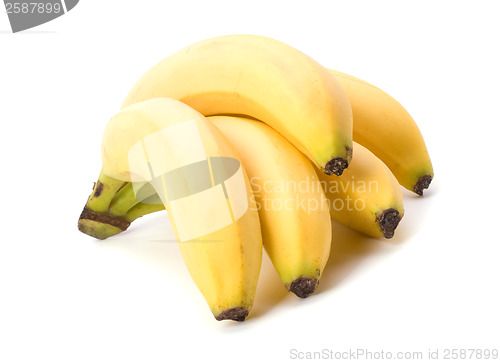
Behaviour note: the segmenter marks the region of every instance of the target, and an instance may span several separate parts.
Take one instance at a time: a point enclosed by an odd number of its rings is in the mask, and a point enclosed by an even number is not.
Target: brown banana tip
[[[416,184],[415,183],[414,189],[415,193],[416,193],[421,196],[423,195],[423,190],[428,188],[431,183],[432,179],[432,176],[428,175],[423,175],[425,176],[420,177]]]
[[[377,219],[377,221],[383,233],[385,238],[389,239],[394,236],[394,232],[398,225],[401,219],[399,213],[400,212],[393,208],[391,208],[383,211]]]
[[[348,167],[348,162],[346,159],[342,158],[335,158],[331,160],[325,165],[325,166],[324,170],[325,174],[330,175],[334,174],[338,176],[342,175],[343,171]]]
[[[215,317],[215,319],[219,321],[224,320],[232,320],[241,322],[245,320],[249,313],[247,309],[240,307],[237,307],[225,310]]]
[[[297,296],[301,298],[305,298],[312,294],[316,289],[319,280],[305,277],[299,277],[292,282],[290,286],[289,291],[294,293]]]

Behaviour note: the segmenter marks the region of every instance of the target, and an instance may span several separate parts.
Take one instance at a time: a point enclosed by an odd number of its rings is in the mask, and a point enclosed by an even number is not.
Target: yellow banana
[[[264,246],[279,276],[288,290],[303,298],[314,292],[329,256],[331,243],[331,223],[327,200],[310,161],[275,130],[261,122],[244,118],[224,116],[215,116],[207,118],[217,126],[234,146],[248,173],[252,186],[261,223]]]
[[[124,108],[109,121],[104,131],[102,142],[102,173],[111,178],[132,183],[138,200],[145,202],[150,192],[141,197],[141,187],[152,186],[167,210],[183,257],[191,275],[207,302],[216,319],[244,320],[252,306],[261,265],[262,245],[260,226],[251,188],[247,175],[233,148],[218,129],[202,115],[188,106],[176,100],[165,98],[155,98]]]
[[[341,85],[349,98],[353,114],[353,140],[365,146],[386,164],[404,188],[423,196],[423,190],[428,188],[434,175],[430,158],[422,135],[417,125],[411,116],[399,102],[380,89],[364,81],[349,75],[334,70],[330,70]]]
[[[351,164],[342,176],[336,177],[328,176],[318,171],[318,176],[329,200],[330,212],[333,219],[353,229],[373,237],[383,237],[392,238],[395,230],[404,214],[402,191],[397,180],[387,166],[371,152],[361,145],[354,142],[353,158]]]
[[[339,84],[324,67],[303,53],[277,40],[255,35],[229,35],[205,40],[191,45],[168,57],[153,67],[141,77],[131,90],[123,103],[123,107],[151,98],[163,96],[177,99],[189,105],[206,116],[220,114],[237,114],[246,115],[259,119],[274,128],[314,162],[324,173],[340,175],[350,162],[352,151],[352,114],[348,99]]]

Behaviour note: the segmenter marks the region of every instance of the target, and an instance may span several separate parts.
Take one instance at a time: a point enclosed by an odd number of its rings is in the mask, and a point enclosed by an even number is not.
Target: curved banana
[[[338,71],[329,70],[341,85],[349,98],[353,114],[353,140],[365,146],[386,164],[404,188],[423,196],[423,190],[428,188],[434,175],[431,161],[422,135],[417,125],[411,116],[399,102],[380,89],[362,80]]]
[[[329,202],[331,217],[335,220],[353,229],[373,237],[379,237],[392,238],[395,230],[404,214],[402,191],[397,180],[385,164],[366,148],[355,142],[352,163],[342,176],[338,177],[327,176],[320,172],[317,173]]]
[[[103,134],[102,147],[103,175],[124,182],[131,182],[138,200],[144,204],[152,193],[149,191],[141,196],[141,190],[147,186],[152,186],[168,212],[183,258],[192,277],[205,298],[216,319],[244,320],[252,306],[261,265],[262,245],[260,226],[251,187],[245,171],[232,147],[218,129],[202,115],[188,106],[176,100],[165,98],[155,98],[124,108],[108,122]]]
[[[168,57],[153,67],[141,77],[131,90],[123,103],[123,107],[151,98],[163,96],[180,100],[205,115],[230,114],[246,115],[259,119],[274,128],[314,162],[324,173],[340,175],[350,162],[352,151],[352,114],[348,99],[338,83],[325,68],[303,53],[277,40],[255,35],[230,35],[205,40],[187,47]]]
[[[287,289],[303,299],[315,291],[324,268],[329,257],[332,235],[330,215],[326,198],[310,161],[283,137],[264,123],[246,118],[223,116],[215,116],[207,118],[220,129],[236,149],[249,176],[260,217],[264,246],[279,276]]]

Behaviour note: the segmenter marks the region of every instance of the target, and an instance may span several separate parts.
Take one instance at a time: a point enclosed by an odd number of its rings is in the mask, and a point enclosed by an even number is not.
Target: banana
[[[205,115],[230,114],[248,115],[269,124],[314,162],[316,166],[326,173],[340,175],[350,162],[352,151],[352,114],[349,101],[342,88],[328,70],[303,53],[277,40],[255,35],[229,35],[208,39],[191,45],[166,58],[146,72],[133,87],[123,103],[123,107],[151,98],[163,96],[180,100]]]
[[[332,236],[331,223],[327,200],[310,161],[283,137],[270,127],[261,122],[244,118],[224,116],[207,117],[220,129],[236,149],[249,176],[260,217],[264,246],[279,276],[287,289],[303,299],[315,291],[329,256]]]
[[[422,135],[415,121],[399,102],[380,89],[364,81],[354,77],[334,70],[329,70],[341,85],[349,98],[353,114],[353,140],[365,146],[386,164],[404,188],[423,196],[423,190],[428,188],[434,176],[432,164]]]
[[[109,121],[104,131],[101,151],[103,163],[101,177],[111,180],[132,183],[124,186],[109,188],[109,195],[123,193],[130,196],[132,188],[138,202],[130,210],[132,220],[142,212],[133,209],[145,207],[152,194],[151,190],[141,193],[148,186],[152,187],[168,213],[186,266],[217,320],[230,319],[240,321],[244,320],[252,307],[261,264],[262,250],[262,240],[258,214],[247,175],[233,148],[218,129],[202,115],[190,107],[176,100],[165,98],[155,98],[124,108]],[[113,210],[113,202],[109,200],[107,192],[98,196],[105,198],[103,210]],[[127,208],[119,204],[114,207],[121,212]],[[151,210],[159,210],[158,205],[154,205]]]
[[[317,173],[329,201],[330,213],[333,219],[353,229],[373,237],[379,237],[392,238],[395,230],[404,214],[402,191],[399,183],[387,166],[371,152],[361,145],[355,142],[352,163],[342,176],[334,177],[325,175],[319,171]]]

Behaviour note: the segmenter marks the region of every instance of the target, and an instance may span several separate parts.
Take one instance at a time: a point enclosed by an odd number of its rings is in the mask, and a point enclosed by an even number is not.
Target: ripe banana
[[[371,152],[361,145],[354,142],[354,152],[351,164],[342,176],[336,177],[328,176],[318,171],[318,176],[329,200],[330,212],[333,219],[351,228],[372,237],[379,237],[392,238],[395,230],[404,214],[402,191],[397,180],[387,166]]]
[[[248,314],[253,303],[262,258],[262,241],[259,221],[249,180],[233,148],[218,129],[202,115],[188,106],[176,100],[165,98],[155,98],[124,108],[109,121],[104,131],[102,142],[102,176],[123,182],[131,182],[132,187],[125,186],[109,188],[110,191],[133,189],[137,199],[144,206],[152,192],[140,193],[148,186],[152,186],[168,213],[183,257],[190,273],[217,320],[228,319],[243,321]],[[103,209],[109,208],[110,201],[105,200]]]
[[[268,124],[279,132],[308,157],[325,173],[340,175],[350,162],[352,151],[352,114],[348,99],[341,87],[328,70],[306,55],[292,47],[273,39],[254,35],[230,35],[205,40],[187,47],[163,60],[143,75],[133,87],[123,103],[123,107],[151,98],[163,96],[180,100],[205,115],[236,114],[252,116]]]
[[[220,129],[236,149],[249,176],[260,218],[264,246],[279,276],[287,289],[303,299],[314,292],[329,256],[332,236],[331,223],[327,200],[310,161],[283,137],[270,127],[261,122],[244,118],[225,116],[215,116],[207,118]]]
[[[423,196],[423,190],[428,188],[434,175],[430,158],[422,135],[417,125],[409,113],[404,109],[402,105],[389,95],[378,88],[364,81],[349,75],[334,70],[330,70],[341,85],[349,98],[353,114],[353,140],[365,146],[386,164],[404,188]]]

